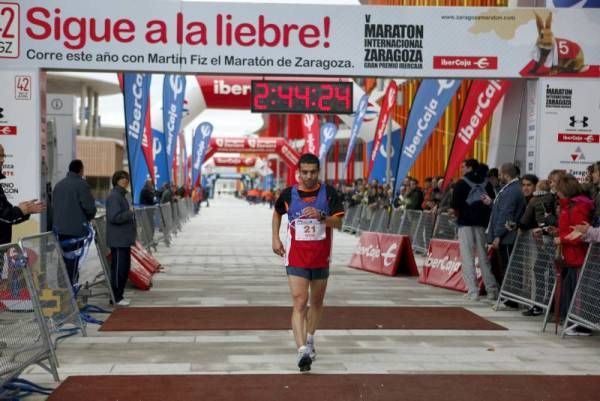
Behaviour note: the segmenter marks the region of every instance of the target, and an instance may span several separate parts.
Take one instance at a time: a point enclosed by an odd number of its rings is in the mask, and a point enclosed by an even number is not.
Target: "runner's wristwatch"
[[[325,212],[321,211],[320,214],[319,221],[323,222],[324,221],[325,221],[327,216]]]

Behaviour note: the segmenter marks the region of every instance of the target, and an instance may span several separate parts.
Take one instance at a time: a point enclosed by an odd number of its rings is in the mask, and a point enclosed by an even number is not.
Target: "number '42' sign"
[[[0,2],[0,58],[15,58],[19,57],[19,4]]]

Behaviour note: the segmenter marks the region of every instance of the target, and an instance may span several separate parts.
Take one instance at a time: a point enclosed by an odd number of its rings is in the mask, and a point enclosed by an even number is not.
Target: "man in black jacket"
[[[422,189],[418,185],[418,180],[414,178],[410,178],[410,185],[409,190],[405,197],[406,199],[406,210],[422,210],[422,204],[424,199],[424,195]]]
[[[0,183],[0,245],[3,244],[11,243],[12,239],[12,225],[20,223],[27,220],[31,214],[40,213],[45,210],[45,203],[35,200],[31,200],[19,203],[19,206],[13,206],[8,200],[4,192],[2,185]],[[5,159],[5,152],[4,148],[0,143],[0,180],[3,180],[5,177],[2,171]]]
[[[118,171],[113,174],[112,180],[113,188],[106,201],[106,215],[107,221],[106,238],[107,244],[111,251],[111,283],[117,305],[122,306],[128,306],[130,301],[123,296],[131,264],[131,246],[135,243],[136,237],[136,226],[133,212],[126,198],[127,190],[129,183],[129,174],[124,171]]]
[[[140,204],[143,206],[152,206],[157,204],[157,198],[152,179],[147,179],[144,186],[140,192]]]
[[[487,165],[482,169],[476,159],[464,160],[462,165],[463,176],[455,185],[452,197],[452,208],[457,218],[458,234],[462,263],[462,276],[468,291],[467,296],[470,301],[477,301],[479,297],[479,289],[477,283],[475,267],[475,257],[478,257],[480,269],[487,293],[488,299],[495,300],[498,295],[498,285],[493,275],[486,249],[487,245],[485,229],[488,225],[491,212],[491,200],[496,196],[492,185],[486,181]]]
[[[84,166],[81,160],[75,159],[69,163],[69,170],[65,178],[58,182],[54,188],[52,196],[53,202],[52,206],[53,224],[53,230],[56,234],[60,243],[66,268],[71,284],[77,283],[78,277],[78,264],[84,246],[90,232],[89,222],[95,217],[96,211],[95,201],[88,183],[83,179],[84,171]]]

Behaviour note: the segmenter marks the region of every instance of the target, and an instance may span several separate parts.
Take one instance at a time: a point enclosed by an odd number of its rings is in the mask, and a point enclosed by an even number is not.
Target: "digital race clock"
[[[329,114],[352,114],[353,88],[352,82],[300,81],[253,81],[251,83],[251,112],[276,113],[306,113]]]

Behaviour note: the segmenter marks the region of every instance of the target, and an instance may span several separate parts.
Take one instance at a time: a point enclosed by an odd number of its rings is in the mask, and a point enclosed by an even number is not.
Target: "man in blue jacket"
[[[493,202],[492,211],[487,232],[487,240],[499,255],[502,277],[504,276],[515,241],[517,233],[517,223],[520,219],[526,207],[526,201],[521,188],[519,180],[517,167],[512,163],[506,163],[501,166],[499,173],[500,180],[503,185]]]

